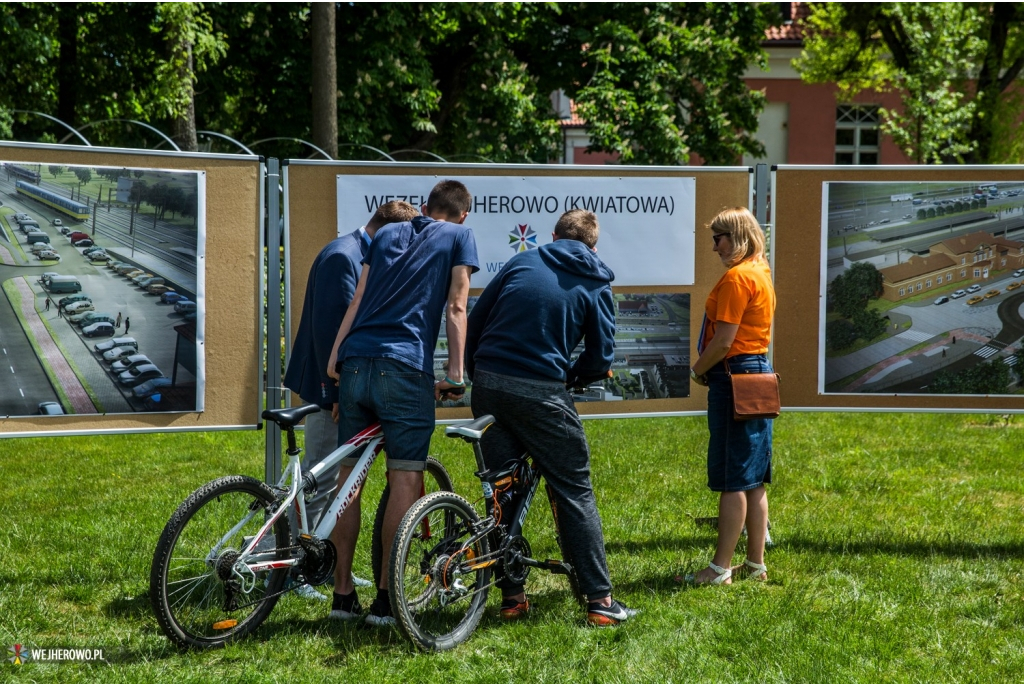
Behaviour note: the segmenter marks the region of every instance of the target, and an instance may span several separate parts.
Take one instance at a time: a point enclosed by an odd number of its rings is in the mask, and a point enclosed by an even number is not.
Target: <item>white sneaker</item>
[[[304,584],[293,589],[294,594],[308,600],[319,601],[327,602],[329,598],[319,592],[309,584]]]
[[[368,580],[358,577],[354,574],[352,574],[352,581],[354,586],[359,587],[372,587],[373,585],[372,581]]]

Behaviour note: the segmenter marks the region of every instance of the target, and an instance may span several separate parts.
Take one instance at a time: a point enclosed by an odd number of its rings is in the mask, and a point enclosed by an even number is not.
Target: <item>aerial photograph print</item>
[[[1001,395],[1020,393],[1024,345],[1024,182],[980,182],[824,183],[822,239],[822,329],[819,333],[819,362],[822,394]]]
[[[0,298],[0,346],[9,373],[0,374],[0,415],[7,417],[36,415],[125,414],[136,412],[192,412],[202,405],[202,377],[197,331],[202,331],[201,259],[205,236],[202,195],[204,179],[199,172],[78,166],[58,162],[48,163],[0,162],[0,279],[4,296]]]
[[[615,294],[616,320],[615,355],[611,370],[611,377],[603,381],[592,382],[584,388],[574,388],[573,397],[574,402],[609,402],[690,397],[690,343],[689,331],[690,315],[690,294]],[[435,378],[444,379],[448,360],[446,330],[442,321],[438,343],[434,356]],[[439,400],[437,407],[470,407],[471,384],[462,398]],[[573,360],[583,351],[585,341],[573,352]],[[470,312],[477,298],[470,297],[468,305]]]

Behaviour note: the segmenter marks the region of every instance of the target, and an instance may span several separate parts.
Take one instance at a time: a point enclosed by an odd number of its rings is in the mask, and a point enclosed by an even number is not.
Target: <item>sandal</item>
[[[745,567],[750,571],[747,576],[747,580],[763,582],[767,581],[767,565],[753,562],[747,559],[741,567],[737,567],[737,569]],[[764,574],[764,578],[760,577]]]
[[[683,582],[696,585],[722,585],[732,578],[732,569],[727,567],[723,568],[709,561],[708,567],[716,573],[716,577],[709,581],[699,582],[696,579],[696,574],[687,574],[684,576],[675,576],[676,582]]]

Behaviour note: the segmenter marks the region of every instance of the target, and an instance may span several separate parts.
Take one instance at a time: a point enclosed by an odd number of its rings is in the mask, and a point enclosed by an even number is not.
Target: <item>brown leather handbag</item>
[[[730,379],[733,394],[734,420],[741,421],[756,419],[773,419],[779,417],[781,410],[781,403],[779,389],[780,376],[776,373],[743,373],[733,374],[729,368],[728,360],[724,360],[725,370]]]

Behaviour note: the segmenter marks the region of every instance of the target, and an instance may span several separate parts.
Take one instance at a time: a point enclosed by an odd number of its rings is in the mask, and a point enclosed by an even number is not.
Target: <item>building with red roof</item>
[[[850,102],[839,101],[835,84],[809,84],[802,81],[791,62],[801,54],[806,27],[805,21],[810,13],[808,2],[779,3],[783,19],[781,25],[768,28],[762,44],[768,54],[769,71],[764,72],[756,64],[749,67],[743,78],[750,88],[766,92],[767,103],[759,118],[759,127],[756,136],[766,148],[765,157],[756,158],[746,154],[741,161],[745,166],[758,163],[779,164],[914,164],[881,130],[880,108],[902,109],[899,93],[862,92]],[[559,162],[573,164],[616,164],[617,155],[605,153],[588,153],[586,149],[589,143],[585,122],[578,117],[574,103],[562,93],[554,93],[551,101],[562,118],[563,148]],[[698,165],[703,162],[693,154],[688,164]],[[790,131],[798,131],[800,135],[790,135]]]

